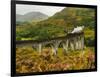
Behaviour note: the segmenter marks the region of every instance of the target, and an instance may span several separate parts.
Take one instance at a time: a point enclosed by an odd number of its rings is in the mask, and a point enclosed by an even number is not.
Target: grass
[[[16,48],[16,72],[19,73],[23,73],[36,72],[40,72],[55,71],[73,70],[88,69],[93,69],[95,68],[94,63],[95,63],[95,59],[94,55],[93,48],[87,48],[83,51],[70,51],[67,53],[66,54],[62,52],[62,48],[59,48],[58,50],[58,54],[55,56],[53,56],[51,50],[48,48],[43,49],[42,53],[40,54],[36,51],[31,48],[24,47],[22,48]]]

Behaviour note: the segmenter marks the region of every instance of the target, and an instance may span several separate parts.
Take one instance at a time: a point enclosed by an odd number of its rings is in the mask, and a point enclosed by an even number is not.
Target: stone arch
[[[51,45],[52,51],[54,55],[56,55],[58,51],[59,46],[61,42],[61,40],[57,40],[53,41],[53,43]]]
[[[51,49],[54,55],[56,55],[58,51],[59,46],[61,45],[64,52],[68,52],[70,50],[74,51],[75,50],[81,50],[82,49],[83,51],[84,47],[84,34],[69,34],[68,37],[60,38],[47,41],[36,43],[32,45],[34,46],[31,46],[41,53],[44,46],[45,48],[48,44]]]

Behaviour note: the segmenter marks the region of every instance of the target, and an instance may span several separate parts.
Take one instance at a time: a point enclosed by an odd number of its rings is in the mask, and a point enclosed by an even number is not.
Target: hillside
[[[23,26],[17,26],[17,35],[16,39],[19,40],[37,40],[48,39],[58,37],[66,36],[66,32],[64,31],[72,31],[74,27],[79,26],[83,26],[84,24],[85,28],[84,30],[85,36],[85,41],[88,46],[88,44],[92,46],[94,45],[94,44],[95,24],[95,10],[90,8],[76,8],[69,7],[65,8],[61,11],[56,13],[52,16],[45,20],[35,23],[28,23],[26,24],[25,22]],[[27,15],[25,16],[31,15],[31,13]]]
[[[95,24],[95,20],[94,17],[95,19],[95,14],[94,9],[86,8],[78,8],[69,7],[65,8],[60,12],[57,13],[53,16],[46,20],[39,23],[40,24],[46,25],[44,24],[50,24],[60,26],[65,26],[66,28],[71,27],[75,27],[81,25],[85,25],[83,26],[89,27],[87,26],[94,28]]]

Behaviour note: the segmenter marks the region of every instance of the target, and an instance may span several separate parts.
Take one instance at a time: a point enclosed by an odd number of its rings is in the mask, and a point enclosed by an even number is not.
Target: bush
[[[95,40],[93,38],[89,37],[85,39],[85,44],[86,46],[90,46],[91,47],[95,45]]]

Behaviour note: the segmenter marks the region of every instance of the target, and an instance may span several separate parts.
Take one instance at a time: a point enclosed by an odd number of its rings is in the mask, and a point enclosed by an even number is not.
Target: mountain
[[[19,22],[32,21],[36,22],[39,21],[44,20],[48,18],[48,16],[40,12],[30,12],[23,15],[17,14],[16,15],[16,21]]]
[[[62,26],[68,28],[72,27],[70,28],[78,26],[83,25],[87,27],[87,26],[92,27],[96,26],[95,25],[95,10],[90,8],[78,8],[68,7],[66,8],[65,8],[61,11],[56,13],[51,17],[50,17],[46,20],[39,22],[38,24],[42,25],[49,24],[58,26]]]

